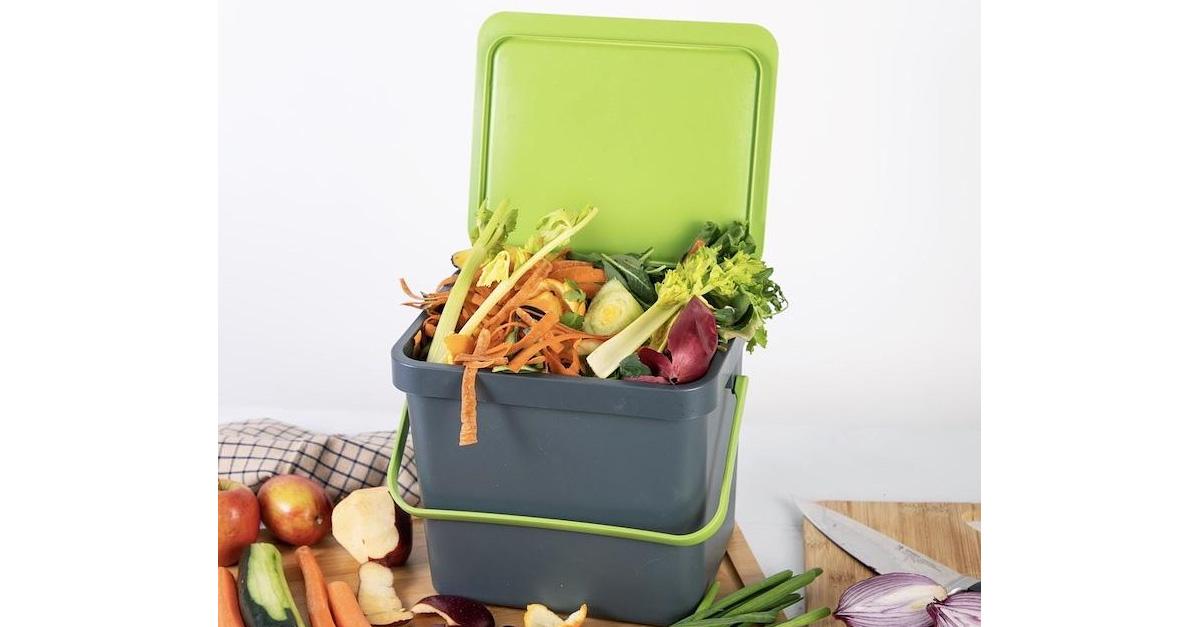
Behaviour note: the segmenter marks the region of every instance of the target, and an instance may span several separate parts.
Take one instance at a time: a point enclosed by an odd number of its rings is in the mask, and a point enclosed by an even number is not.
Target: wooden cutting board
[[[980,533],[966,523],[980,520],[981,509],[979,504],[938,503],[904,503],[824,501],[822,505],[847,515],[962,573],[978,577],[981,573],[981,552]],[[812,609],[827,606],[834,610],[843,591],[850,586],[875,574],[829,540],[805,519],[804,524],[805,568],[820,567],[825,571],[807,590],[807,608]],[[816,624],[828,627],[842,624],[831,617]]]
[[[406,565],[393,569],[396,591],[406,607],[410,607],[423,597],[436,593],[431,581],[423,522],[415,518],[413,532],[413,550]],[[736,526],[718,572],[721,595],[762,580],[764,576],[741,531]],[[348,582],[352,588],[357,589],[359,564],[330,537],[311,547],[327,580],[332,581],[340,580]],[[277,542],[283,556],[284,569],[291,591],[300,607],[305,608],[303,578],[291,549]],[[523,608],[492,607],[497,627],[523,626]],[[445,622],[436,616],[418,616],[408,627],[425,627],[444,626]],[[629,624],[588,617],[587,627],[633,627]],[[260,536],[260,541],[273,542],[273,538],[264,530]],[[530,603],[539,601],[531,598]]]

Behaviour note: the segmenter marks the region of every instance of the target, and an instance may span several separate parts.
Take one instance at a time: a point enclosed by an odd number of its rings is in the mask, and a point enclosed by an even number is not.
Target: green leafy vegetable
[[[619,377],[623,379],[628,378],[651,375],[651,369],[640,360],[636,354],[631,354],[621,361],[618,368]]]
[[[604,269],[607,281],[618,281],[630,292],[643,308],[651,306],[658,298],[653,285],[677,264],[651,260],[654,248],[650,248],[640,253],[629,253],[617,255],[610,255],[603,253],[584,253],[572,251],[568,258],[587,261]]]
[[[614,336],[608,339],[587,357],[587,362],[597,376],[606,377],[616,369],[622,359],[636,351],[656,330],[668,323],[683,306],[694,296],[702,296],[713,289],[716,284],[725,280],[722,269],[713,250],[702,246],[690,255],[674,269],[668,272],[658,287],[658,300],[634,321]]]
[[[643,266],[643,260],[628,254],[611,255],[601,254],[607,278],[617,278],[643,306],[647,306],[657,300],[653,282]]]
[[[484,265],[476,285],[482,287],[493,285],[508,278],[512,268],[518,267],[528,258],[529,254],[524,248],[512,246],[505,246],[490,259]]]
[[[617,368],[621,360],[633,353],[658,331],[659,340],[663,339],[662,328],[670,323],[678,312],[692,297],[701,296],[713,308],[722,312],[717,320],[722,338],[745,337],[749,350],[765,345],[767,340],[764,322],[784,309],[786,301],[779,286],[771,280],[772,270],[753,254],[758,249],[744,223],[734,222],[724,229],[713,223],[706,223],[697,237],[698,243],[676,267],[667,271],[657,288],[656,300],[643,315],[605,342],[587,357],[588,364],[598,376],[606,377]],[[601,255],[606,264],[610,260]]]
[[[584,318],[585,317],[571,311],[564,311],[560,318],[560,322],[566,326],[578,330],[583,330]]]
[[[566,279],[564,282],[568,289],[563,295],[563,299],[568,302],[582,302],[586,300],[586,296],[577,283],[570,279]]]

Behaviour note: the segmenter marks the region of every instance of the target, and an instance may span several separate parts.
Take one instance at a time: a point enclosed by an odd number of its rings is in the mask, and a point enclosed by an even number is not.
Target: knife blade
[[[797,500],[797,505],[808,520],[829,539],[857,560],[876,572],[882,574],[897,572],[912,573],[927,576],[951,592],[967,589],[980,591],[980,580],[960,573],[889,537],[847,516],[815,503]]]

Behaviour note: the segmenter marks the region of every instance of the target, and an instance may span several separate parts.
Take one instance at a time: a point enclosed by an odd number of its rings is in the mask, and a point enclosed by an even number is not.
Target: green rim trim
[[[724,523],[728,512],[740,430],[748,378],[742,375],[734,377],[733,393],[735,397],[735,405],[718,506],[712,517],[704,526],[689,534],[673,534],[649,530],[568,520],[473,511],[432,509],[412,506],[405,502],[399,490],[397,479],[409,428],[407,405],[402,412],[395,447],[390,461],[387,476],[387,486],[395,502],[410,515],[426,519],[519,526],[589,534],[676,546],[691,546],[704,542],[716,533]]]

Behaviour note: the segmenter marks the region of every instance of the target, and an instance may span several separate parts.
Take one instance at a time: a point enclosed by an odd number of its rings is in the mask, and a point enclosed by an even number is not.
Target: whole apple
[[[258,501],[253,491],[246,486],[231,480],[218,478],[218,566],[229,566],[237,563],[243,550],[257,539],[260,525],[260,510]]]
[[[263,523],[276,538],[286,543],[297,546],[315,544],[330,532],[332,507],[330,500],[320,485],[306,477],[293,474],[276,475],[267,481],[259,488],[258,497]]]

